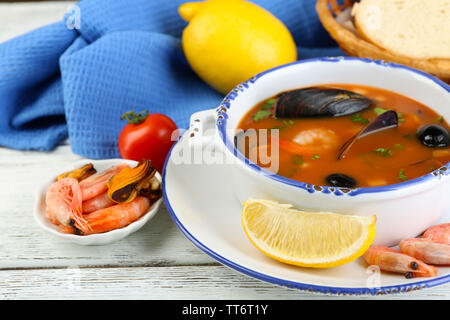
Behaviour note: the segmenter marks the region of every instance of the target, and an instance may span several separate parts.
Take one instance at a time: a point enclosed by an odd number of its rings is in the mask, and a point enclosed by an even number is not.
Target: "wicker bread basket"
[[[335,40],[346,54],[353,56],[389,61],[409,66],[426,72],[435,75],[445,82],[450,83],[450,59],[415,59],[393,53],[383,49],[363,39],[353,32],[336,21],[336,17],[345,9],[353,6],[354,0],[341,0],[340,3],[336,0],[318,0],[316,6],[319,18],[324,27]]]

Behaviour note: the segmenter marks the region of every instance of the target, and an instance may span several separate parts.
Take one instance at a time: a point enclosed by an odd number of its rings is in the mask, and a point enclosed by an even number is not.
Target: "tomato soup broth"
[[[316,185],[330,185],[327,179],[330,175],[341,174],[351,177],[355,182],[355,187],[372,187],[393,184],[413,179],[426,174],[440,167],[450,161],[450,147],[429,147],[422,144],[417,134],[419,128],[431,124],[437,124],[448,130],[449,126],[439,114],[422,104],[404,96],[382,89],[357,85],[332,84],[325,87],[348,90],[362,95],[372,100],[373,104],[362,111],[338,117],[326,116],[283,118],[276,118],[273,104],[276,97],[263,101],[251,109],[240,122],[238,128],[243,130],[254,129],[270,129],[279,129],[280,146],[278,159],[279,163],[277,174],[295,180]],[[397,111],[398,126],[368,135],[355,141],[343,158],[338,159],[341,148],[346,142],[357,134],[378,116],[389,110]],[[263,146],[267,149],[267,142],[261,142],[256,148],[260,153]],[[249,152],[256,152],[250,148],[239,151],[249,157]],[[258,157],[258,165],[268,168]]]

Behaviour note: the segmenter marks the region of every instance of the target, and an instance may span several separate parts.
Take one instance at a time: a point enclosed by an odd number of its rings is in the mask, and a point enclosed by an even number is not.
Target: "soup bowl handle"
[[[217,131],[215,127],[216,117],[216,109],[209,109],[203,111],[197,112],[191,115],[190,121],[190,125],[188,134],[189,142],[189,147],[192,149],[198,149],[202,150],[206,147],[209,147],[216,152],[221,152],[222,148],[218,138]]]

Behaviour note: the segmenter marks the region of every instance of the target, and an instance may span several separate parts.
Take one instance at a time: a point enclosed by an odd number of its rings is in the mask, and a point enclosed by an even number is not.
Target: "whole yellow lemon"
[[[237,85],[242,82],[261,72],[274,67],[297,60],[297,49],[292,36],[284,24],[269,12],[262,8],[250,2],[242,0],[209,0],[198,2],[191,2],[181,5],[178,10],[181,17],[189,23],[182,33],[182,44],[185,55],[192,68],[204,81],[223,94],[227,93]]]

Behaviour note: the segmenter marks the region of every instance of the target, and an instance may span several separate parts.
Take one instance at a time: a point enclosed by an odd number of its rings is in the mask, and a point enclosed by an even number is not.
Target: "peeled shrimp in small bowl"
[[[107,197],[108,188],[106,184],[111,178],[125,167],[136,167],[139,162],[122,159],[95,160],[88,159],[74,163],[67,167],[57,171],[38,188],[34,210],[34,217],[38,224],[46,231],[66,241],[82,245],[105,245],[122,239],[144,226],[157,213],[162,201],[162,197],[150,200],[146,197],[138,196],[131,202],[118,205]],[[69,176],[55,183],[57,177],[64,173],[69,173],[88,164],[92,164],[97,173],[79,181]],[[160,185],[162,180],[160,175],[157,171],[154,176]],[[123,221],[124,216],[128,217],[129,221]],[[126,211],[125,216],[122,211]]]

